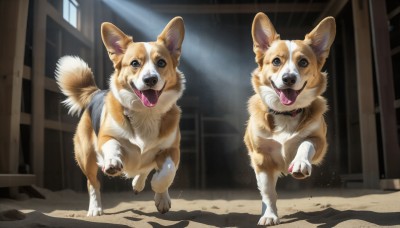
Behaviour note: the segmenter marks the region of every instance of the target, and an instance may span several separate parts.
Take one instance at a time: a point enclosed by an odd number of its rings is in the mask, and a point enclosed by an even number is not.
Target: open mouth
[[[280,102],[284,105],[288,106],[293,104],[296,100],[298,96],[303,90],[305,87],[307,83],[307,80],[304,84],[303,87],[299,90],[289,89],[291,88],[283,89],[278,89],[272,80],[271,80],[273,87],[280,99]]]
[[[156,91],[158,90],[149,89],[141,91],[142,90],[137,89],[133,82],[130,84],[133,90],[138,97],[141,101],[146,107],[154,107],[157,103],[159,98],[162,93],[164,88],[165,88],[166,82],[164,85],[161,90]]]

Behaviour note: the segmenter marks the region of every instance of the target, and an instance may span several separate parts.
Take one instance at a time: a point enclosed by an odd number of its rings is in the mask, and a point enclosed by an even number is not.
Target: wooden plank
[[[82,30],[81,31],[85,37],[89,40],[90,44],[88,51],[88,55],[89,57],[88,62],[89,66],[95,67],[95,55],[94,46],[95,42],[94,37],[94,27],[96,26],[100,27],[100,24],[95,24],[94,13],[95,9],[97,10],[95,3],[93,0],[85,0],[87,1],[82,1],[80,2],[81,6],[81,16],[82,20],[81,21]],[[100,33],[98,33],[97,36],[100,37]]]
[[[31,80],[31,68],[28,66],[24,65],[23,70],[23,79],[30,80]]]
[[[394,105],[395,109],[396,109],[400,108],[400,99],[396,99],[398,100],[395,100]]]
[[[395,9],[390,11],[388,15],[388,19],[392,20],[390,19],[392,19],[399,14],[400,14],[400,6],[397,6]],[[386,6],[386,3],[385,4]]]
[[[108,87],[107,83],[109,81],[104,79],[109,77],[109,75],[106,75],[106,69],[105,65],[109,63],[108,58],[104,62],[104,54],[106,51],[101,38],[101,30],[100,32],[101,27],[100,25],[105,21],[112,21],[112,13],[110,8],[106,7],[104,3],[99,1],[95,1],[95,6],[96,10],[94,11],[95,19],[95,25],[92,29],[94,34],[94,46],[97,48],[92,49],[90,53],[94,53],[94,60],[93,58],[94,65],[93,72],[95,76],[96,84],[101,88],[106,88]]]
[[[60,93],[61,92],[57,83],[56,83],[55,79],[50,78],[46,77],[44,79],[45,85],[45,89],[56,93]]]
[[[13,187],[24,186],[33,185],[36,183],[36,179],[35,175],[29,174],[0,174],[0,187]]]
[[[378,154],[377,146],[376,125],[374,107],[373,84],[372,59],[369,17],[368,4],[367,0],[352,0],[353,19],[355,40],[356,66],[357,71],[359,110],[360,131],[362,155],[363,183],[365,188],[379,188],[379,177]]]
[[[398,46],[394,48],[391,50],[391,55],[393,56],[400,53],[400,46]]]
[[[49,120],[45,120],[45,128],[51,129],[59,131],[71,132],[75,132],[76,128],[76,125],[74,124],[63,123],[59,121]]]
[[[29,2],[24,0],[16,0],[14,1],[0,1],[0,26],[2,29],[2,33],[0,37],[0,68],[1,81],[0,86],[0,102],[1,106],[0,111],[0,173],[14,174],[18,172],[19,154],[20,126],[19,128],[20,120],[21,98],[22,81],[24,62],[24,52]]]
[[[386,1],[378,2],[374,0],[369,0],[372,26],[372,36],[374,53],[376,77],[380,110],[381,133],[381,137],[384,155],[385,173],[385,178],[396,178],[400,177],[400,167],[398,164],[400,160],[400,153],[398,141],[397,127],[396,114],[395,109],[393,104],[395,100],[394,83],[389,31],[388,30],[386,10]]]
[[[44,125],[45,128],[51,129],[59,131],[71,132],[75,132],[76,128],[76,125],[74,124],[63,123],[63,122],[51,120],[45,120]],[[21,112],[21,118],[20,123],[23,124],[27,125],[31,125],[31,115],[28,113]]]
[[[48,6],[48,1],[34,1],[33,41],[32,72],[32,98],[31,131],[31,147],[33,162],[33,171],[36,176],[37,184],[39,187],[43,187],[44,167],[44,94],[45,70],[46,26],[46,14]]]
[[[263,12],[270,13],[295,13],[293,12],[301,13],[306,12],[319,12],[323,10],[325,5],[324,3],[314,3],[310,4],[306,3],[281,3],[277,4],[273,3],[256,3],[254,4],[150,4],[149,7],[152,10],[158,13],[183,14],[243,14]]]
[[[29,113],[25,113],[21,112],[21,114],[20,123],[26,125],[31,125],[31,115]]]
[[[388,190],[400,190],[400,179],[383,179],[381,180],[380,181],[380,185],[381,189]]]
[[[334,76],[339,74],[337,67],[336,67],[341,56],[340,57],[338,53],[335,48],[331,48],[330,52],[329,68],[327,69],[329,73],[328,78],[328,84],[330,84],[331,89],[327,91],[326,95],[331,101],[330,110],[330,114],[328,111],[326,118],[328,119],[327,124],[329,127],[329,132],[327,140],[331,142],[329,150],[334,154],[332,161],[334,165],[333,168],[339,170],[343,173],[345,171],[341,170],[342,164],[341,160],[345,160],[343,155],[345,154],[342,149],[342,142],[340,131],[341,115],[339,105],[339,99],[341,95],[342,97],[342,92],[339,88],[339,83]],[[345,36],[342,36],[343,41]]]
[[[315,26],[323,19],[328,16],[332,16],[335,17],[341,12],[344,7],[349,1],[350,0],[330,0],[328,4],[325,4],[325,7],[315,21],[314,26]]]
[[[345,105],[346,109],[347,151],[350,153],[346,153],[348,159],[347,168],[347,173],[362,173],[362,163],[360,160],[361,154],[359,118],[359,113],[357,105],[358,101],[357,90],[357,78],[353,76],[356,75],[356,59],[354,49],[355,44],[353,40],[348,40],[348,34],[353,32],[353,26],[348,24],[345,20],[340,20],[342,32],[342,36],[343,50],[344,53],[342,57],[343,59],[345,74],[346,75],[343,80],[345,81],[345,98],[346,96]]]
[[[92,46],[94,42],[94,13],[95,9],[97,10],[95,3],[93,0],[86,0],[84,1],[80,1],[81,20],[80,22],[81,28],[80,26],[81,35],[88,39]],[[102,3],[97,1],[95,1],[100,4]],[[100,24],[96,25],[100,27]],[[101,34],[96,34],[99,35]]]

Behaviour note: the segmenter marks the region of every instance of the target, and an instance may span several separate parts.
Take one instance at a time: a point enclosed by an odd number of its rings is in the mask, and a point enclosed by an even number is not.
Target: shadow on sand
[[[165,214],[161,214],[157,212],[146,213],[141,211],[136,210],[132,210],[132,212],[139,215],[151,217],[155,217],[159,219],[170,221],[176,221],[177,223],[171,226],[164,226],[155,222],[149,222],[154,228],[167,227],[185,227],[191,222],[199,223],[205,226],[224,227],[241,227],[246,228],[255,226],[260,216],[246,213],[239,213],[217,214],[206,211],[194,210],[196,211],[186,211],[182,210],[178,211],[171,211]]]
[[[83,221],[78,219],[70,218],[66,218],[52,217],[36,211],[34,211],[29,213],[23,214],[25,216],[22,218],[17,218],[14,220],[0,221],[0,228],[11,228],[9,227],[18,228],[27,228],[25,227],[34,228],[52,228],[56,227],[69,228],[75,228],[79,227],[84,228],[124,228],[128,226],[123,225],[119,225],[107,223],[103,223],[87,221]]]
[[[349,220],[360,220],[364,221],[380,226],[400,225],[400,212],[388,212],[382,213],[370,211],[354,210],[337,210],[333,208],[327,208],[321,211],[311,212],[297,212],[293,214],[284,216],[283,215],[282,219],[290,219],[284,223],[290,223],[298,221],[303,220],[322,228],[334,227],[343,222]]]

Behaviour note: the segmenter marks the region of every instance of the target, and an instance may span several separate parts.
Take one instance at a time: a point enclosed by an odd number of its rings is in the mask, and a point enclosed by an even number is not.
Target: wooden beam
[[[315,26],[323,19],[328,16],[336,17],[342,10],[344,7],[349,1],[350,0],[330,0],[328,4],[325,4],[325,6],[323,10],[320,11],[322,11],[315,21],[314,26]]]
[[[0,174],[0,187],[10,187],[27,186],[35,184],[36,180],[36,179],[35,175],[29,174]]]
[[[76,128],[76,124],[63,123],[63,122],[51,120],[45,120],[44,125],[45,128],[61,131],[68,132],[75,132]],[[28,113],[21,113],[21,118],[20,123],[26,125],[31,125],[31,115]]]
[[[76,125],[74,124],[63,123],[59,121],[49,120],[45,120],[45,128],[47,129],[51,129],[59,131],[70,132],[75,132],[76,128]]]
[[[396,109],[400,108],[400,99],[398,99],[394,101],[394,105],[395,109]]]
[[[32,103],[31,126],[31,150],[33,161],[33,171],[36,176],[37,184],[39,187],[43,187],[44,167],[44,110],[45,112],[44,103],[45,65],[46,31],[46,22],[48,2],[46,1],[35,1],[34,4],[33,38],[32,75]]]
[[[28,113],[21,112],[21,114],[20,123],[26,125],[31,125],[31,115]]]
[[[391,50],[391,55],[393,56],[400,53],[400,46],[398,46],[394,48]]]
[[[16,0],[14,1],[0,1],[0,26],[2,29],[2,33],[0,37],[0,62],[0,102],[1,106],[0,111],[0,173],[15,174],[18,172],[19,154],[20,128],[21,97],[22,83],[24,64],[24,52],[29,2],[24,0]]]
[[[360,131],[362,155],[362,161],[363,183],[365,188],[379,188],[379,177],[378,154],[377,145],[376,126],[374,106],[372,60],[369,17],[368,4],[367,0],[352,0],[353,20],[354,26],[356,62],[358,89]]]
[[[392,19],[399,14],[400,14],[400,6],[397,6],[396,8],[390,11],[388,15],[388,19]],[[386,3],[385,4],[386,6]]]
[[[388,20],[386,12],[386,1],[379,2],[375,0],[369,0],[371,16],[373,48],[374,50],[376,78],[379,98],[381,130],[381,137],[384,155],[385,171],[385,178],[400,178],[400,167],[398,164],[400,160],[400,153],[398,141],[396,114],[394,106],[395,98],[392,60],[390,44],[390,39],[387,21]]]
[[[58,93],[60,93],[61,92],[57,83],[56,80],[51,78],[45,77],[44,81],[45,83],[45,89],[46,89],[53,92]]]
[[[388,190],[400,190],[400,179],[383,179],[381,180],[380,181],[380,185],[381,189]]]
[[[106,75],[106,69],[108,69],[104,66],[110,62],[104,60],[104,56],[106,52],[104,45],[101,38],[101,23],[105,21],[112,21],[112,12],[110,8],[106,6],[103,2],[95,1],[95,6],[96,10],[94,11],[95,17],[95,21],[93,29],[94,29],[94,44],[95,48],[90,51],[94,54],[93,64],[94,68],[92,69],[95,76],[95,80],[97,85],[102,89],[107,88],[107,81],[108,75]]]
[[[358,103],[357,88],[358,86],[357,81],[357,77],[355,77],[357,71],[356,66],[356,59],[354,49],[355,44],[353,40],[348,40],[348,34],[353,33],[353,25],[349,24],[347,21],[342,19],[337,21],[340,25],[341,30],[341,34],[343,49],[343,54],[341,57],[343,60],[345,76],[344,75],[345,93],[346,120],[347,140],[347,151],[350,153],[346,153],[347,161],[347,172],[351,174],[354,173],[362,173],[362,163],[360,159],[361,156],[360,130],[359,123],[359,113],[357,103]],[[342,97],[344,92],[340,92]],[[335,38],[339,40],[339,37]]]
[[[260,12],[273,13],[291,13],[295,12],[299,13],[310,12],[321,12],[324,8],[325,4],[321,3],[314,3],[310,4],[306,3],[302,4],[298,3],[282,3],[278,4],[272,3],[265,3],[263,4],[150,4],[148,7],[152,10],[159,13],[182,14],[251,14]]]
[[[28,66],[24,65],[23,70],[23,78],[27,80],[31,80],[31,68]]]

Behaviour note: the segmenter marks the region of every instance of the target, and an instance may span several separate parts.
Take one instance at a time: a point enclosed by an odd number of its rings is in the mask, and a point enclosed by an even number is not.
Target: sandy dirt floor
[[[0,227],[14,228],[19,227],[76,227],[80,228],[93,227],[246,227],[255,227],[261,211],[261,203],[259,194],[256,189],[252,191],[229,190],[225,191],[194,191],[190,190],[174,191],[170,193],[172,200],[172,210],[164,215],[158,213],[154,205],[152,192],[148,191],[135,195],[131,192],[115,193],[104,193],[102,197],[103,201],[104,215],[97,217],[86,217],[86,211],[88,204],[88,196],[84,193],[78,193],[68,190],[57,192],[41,190],[47,199],[32,198],[25,200],[0,199]],[[326,189],[298,191],[279,191],[278,209],[282,224],[275,227],[371,227],[394,226],[400,227],[400,192],[366,190]]]

